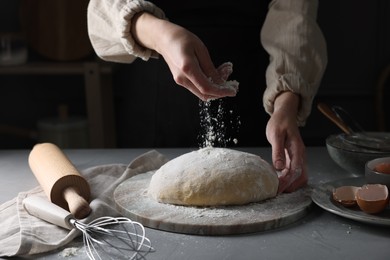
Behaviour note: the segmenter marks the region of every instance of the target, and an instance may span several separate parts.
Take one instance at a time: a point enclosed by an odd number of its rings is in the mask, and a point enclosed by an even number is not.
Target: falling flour
[[[199,101],[200,115],[200,121],[201,131],[199,135],[199,144],[200,148],[209,147],[226,147],[231,144],[235,145],[238,143],[238,139],[232,135],[237,133],[239,129],[240,123],[240,117],[235,114],[233,110],[226,110],[224,102],[222,98],[217,100],[205,101]]]

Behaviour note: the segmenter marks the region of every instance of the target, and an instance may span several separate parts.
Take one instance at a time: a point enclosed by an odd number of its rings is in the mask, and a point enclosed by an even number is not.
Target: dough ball
[[[276,196],[279,183],[276,172],[270,164],[257,155],[226,148],[216,148],[208,147],[191,152],[182,155],[166,163],[152,176],[148,191],[149,195],[158,202],[180,205],[199,206],[241,205],[253,202],[258,202]]]

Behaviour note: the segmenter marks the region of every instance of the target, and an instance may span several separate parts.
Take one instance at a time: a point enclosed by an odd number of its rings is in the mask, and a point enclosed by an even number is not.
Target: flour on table
[[[70,248],[65,248],[65,249],[61,251],[59,255],[62,257],[70,257],[77,256],[79,251],[82,248],[76,247],[68,247]]]

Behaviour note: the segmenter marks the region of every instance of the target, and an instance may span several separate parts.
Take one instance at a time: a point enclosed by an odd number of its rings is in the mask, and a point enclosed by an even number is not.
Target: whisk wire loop
[[[145,229],[142,224],[130,220],[130,219],[122,217],[100,217],[87,224],[77,221],[73,225],[83,233],[83,241],[86,247],[87,254],[91,260],[102,259],[100,255],[103,251],[107,256],[113,255],[112,251],[116,251],[115,255],[119,254],[126,259],[144,259],[147,253],[154,251],[154,249],[151,245],[151,241],[145,236]],[[131,251],[134,254],[128,255]],[[112,250],[109,253],[108,250]]]

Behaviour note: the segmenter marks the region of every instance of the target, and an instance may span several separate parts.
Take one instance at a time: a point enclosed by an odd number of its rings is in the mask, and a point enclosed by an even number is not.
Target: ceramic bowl
[[[371,160],[366,163],[365,170],[365,178],[367,183],[372,184],[381,184],[386,185],[389,190],[390,190],[390,173],[384,173],[387,172],[384,168],[389,168],[390,166],[390,157],[381,157],[383,158],[378,158]],[[383,166],[388,166],[386,167]]]
[[[326,144],[327,150],[331,158],[342,168],[349,172],[359,176],[365,176],[365,166],[368,161],[381,157],[390,157],[390,152],[385,152],[376,150],[368,149],[362,147],[356,146],[346,142],[343,138],[344,133],[339,134],[331,135],[326,139]],[[386,137],[390,135],[389,133],[386,133]]]

